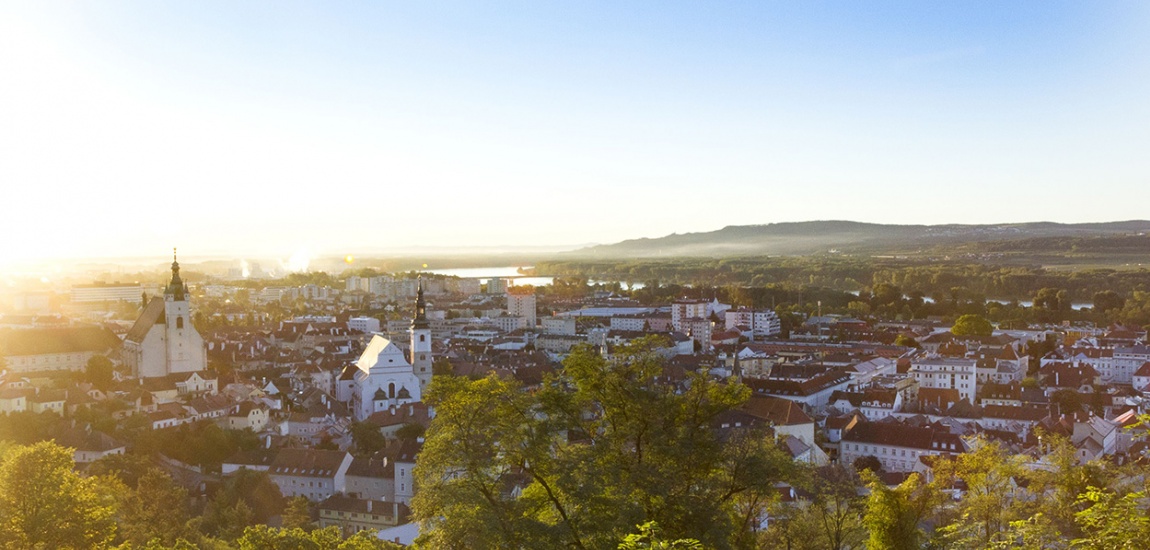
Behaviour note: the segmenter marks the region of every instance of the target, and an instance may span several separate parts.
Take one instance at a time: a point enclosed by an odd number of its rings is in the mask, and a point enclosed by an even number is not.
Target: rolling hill
[[[895,225],[842,221],[816,221],[728,227],[710,232],[675,234],[657,238],[644,238],[585,248],[564,254],[569,257],[603,258],[718,257],[760,255],[806,255],[831,253],[880,254],[995,253],[1017,249],[1040,253],[1056,253],[1076,247],[1090,247],[1092,243],[1105,249],[1115,237],[1123,240],[1123,250],[1150,253],[1150,221],[1134,220],[1117,222],[1070,224],[1047,222],[976,225]]]

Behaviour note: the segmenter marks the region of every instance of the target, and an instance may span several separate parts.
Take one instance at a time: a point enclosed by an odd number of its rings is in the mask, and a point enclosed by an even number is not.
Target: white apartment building
[[[75,303],[108,302],[124,301],[137,304],[142,302],[143,287],[139,283],[129,284],[112,283],[112,284],[100,283],[73,285],[71,289],[71,301]]]
[[[508,315],[512,317],[520,317],[526,319],[526,328],[535,328],[537,323],[536,312],[536,297],[533,291],[521,291],[514,289],[509,290],[506,296],[507,306],[506,310]]]
[[[749,327],[752,337],[766,337],[781,334],[781,320],[773,310],[754,310],[747,308],[740,308],[735,310],[729,310],[725,312],[725,330],[732,330],[738,327]]]
[[[380,332],[381,326],[379,319],[368,317],[353,317],[348,320],[348,329],[370,334],[373,333]]]
[[[576,319],[569,317],[546,317],[541,320],[542,329],[544,333],[551,334],[572,335],[576,335]]]
[[[702,300],[678,300],[673,302],[671,311],[672,317],[672,325],[676,331],[687,332],[684,324],[687,319],[706,319],[709,315],[709,303]]]
[[[935,357],[937,358],[921,358],[912,360],[910,372],[921,388],[930,388],[953,389],[957,390],[961,398],[967,399],[970,403],[974,403],[977,390],[977,361],[973,359]]]

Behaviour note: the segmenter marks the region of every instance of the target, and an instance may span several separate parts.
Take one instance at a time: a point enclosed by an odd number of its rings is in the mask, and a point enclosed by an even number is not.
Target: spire
[[[429,323],[426,318],[426,303],[424,299],[424,294],[422,282],[422,276],[419,276],[418,283],[417,297],[414,317],[412,321],[412,329],[425,329],[429,328]]]
[[[172,275],[171,281],[165,291],[165,295],[172,295],[175,300],[181,301],[185,299],[186,288],[179,274],[180,268],[176,256],[177,249],[173,247],[173,261],[171,265]]]

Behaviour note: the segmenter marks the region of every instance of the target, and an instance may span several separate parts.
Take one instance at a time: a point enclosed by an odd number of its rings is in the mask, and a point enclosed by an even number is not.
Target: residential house
[[[376,532],[406,523],[410,514],[409,508],[404,504],[379,500],[363,499],[337,494],[327,498],[318,505],[319,528],[338,527],[345,538],[362,531]]]
[[[843,434],[840,446],[841,463],[850,464],[860,457],[873,456],[879,460],[885,470],[889,472],[907,472],[914,471],[921,457],[945,454],[967,453],[968,447],[961,437],[934,425],[913,426],[896,422],[861,422]]]
[[[268,472],[271,479],[279,488],[284,497],[303,496],[313,501],[318,502],[345,490],[345,476],[353,457],[345,451],[336,451],[309,449],[281,449],[269,467]]]

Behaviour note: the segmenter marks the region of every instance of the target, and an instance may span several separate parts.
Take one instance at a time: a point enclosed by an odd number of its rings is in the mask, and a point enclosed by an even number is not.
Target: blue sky
[[[844,219],[890,223],[984,223],[1045,220],[1071,222],[1147,218],[1150,178],[1150,5],[1142,2],[759,2],[737,3],[659,2],[243,2],[29,2],[0,4],[0,184],[9,200],[0,209],[0,233],[24,235],[0,245],[0,257],[158,255],[175,244],[192,254],[362,253],[383,248],[571,245],[777,221]]]

